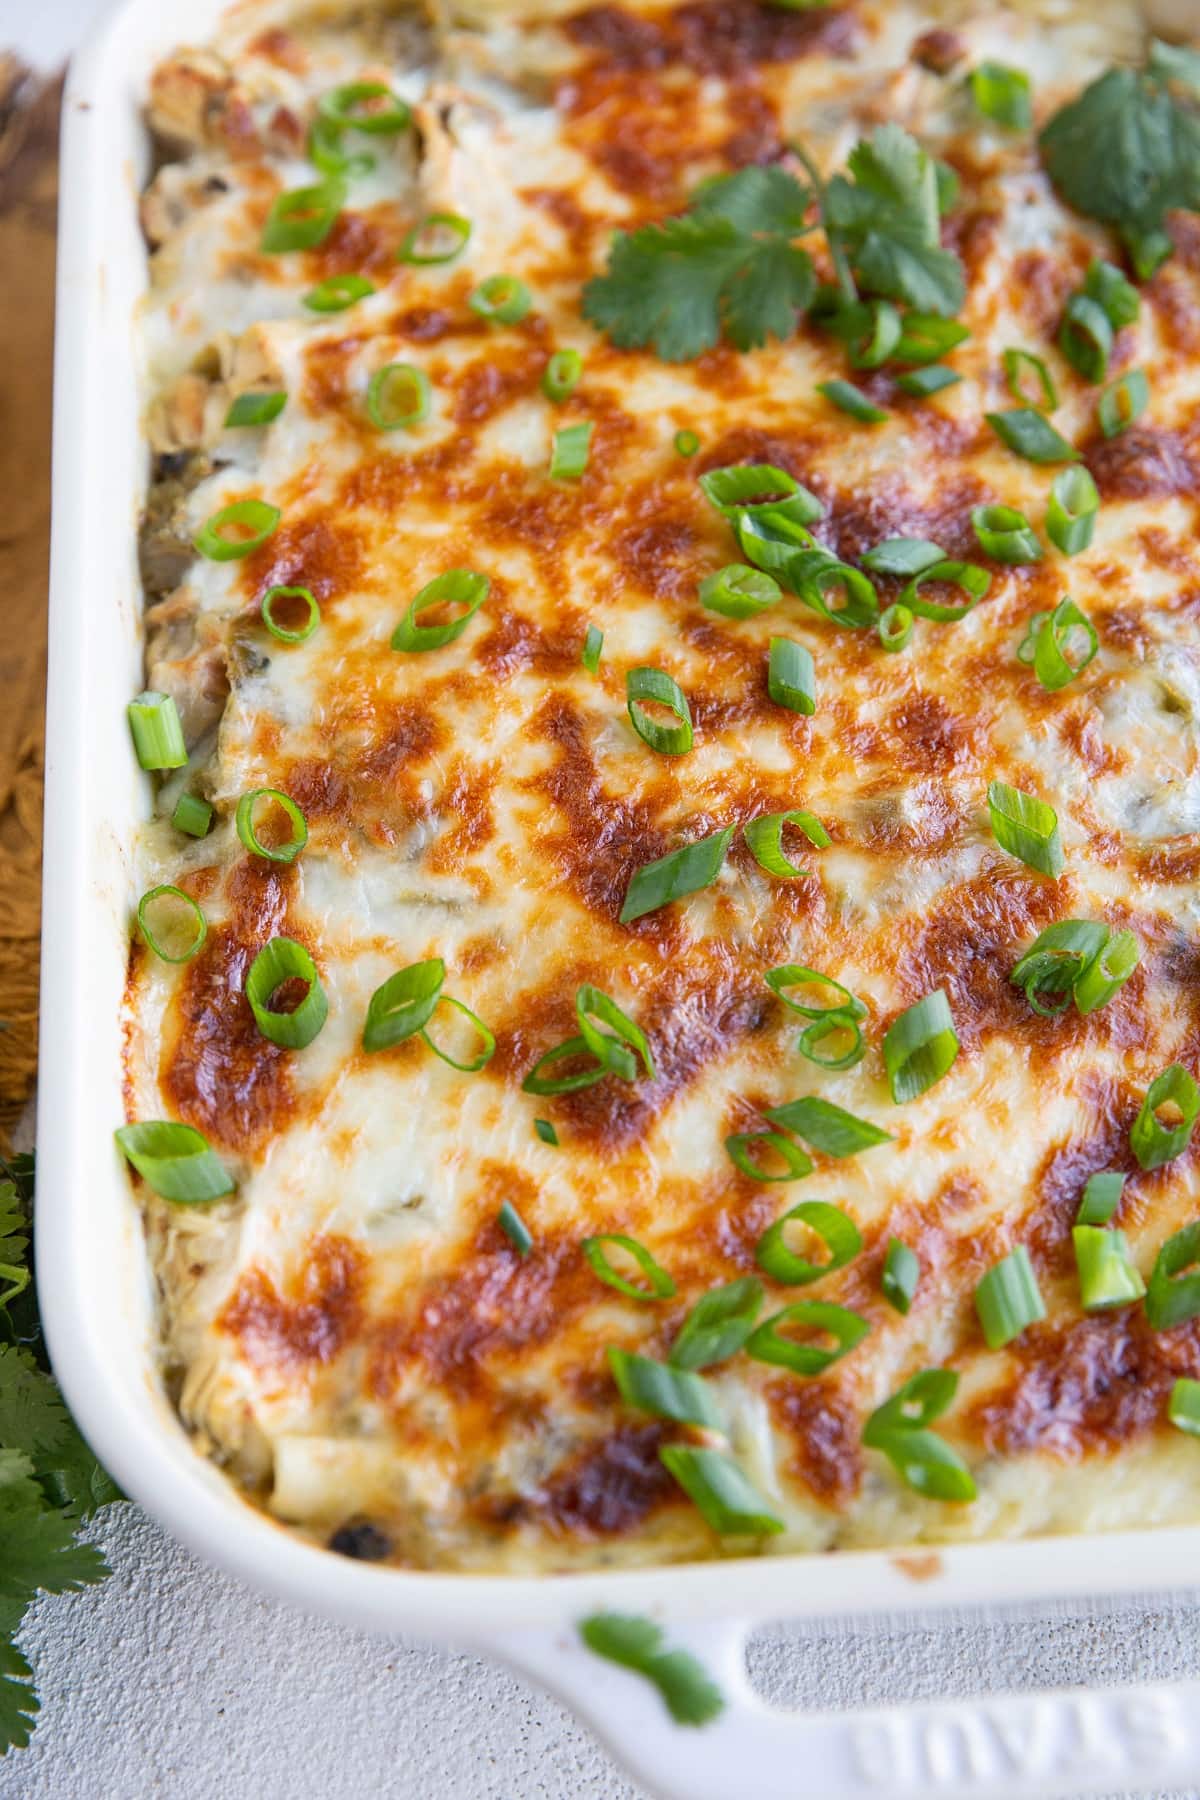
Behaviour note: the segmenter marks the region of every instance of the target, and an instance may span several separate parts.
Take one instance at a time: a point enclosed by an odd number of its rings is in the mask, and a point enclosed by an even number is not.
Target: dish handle
[[[589,1652],[573,1631],[516,1633],[489,1642],[489,1651],[565,1702],[656,1800],[897,1800],[903,1796],[965,1800],[1059,1800],[1128,1788],[1152,1790],[1190,1785],[1200,1773],[1200,1681],[1110,1690],[1030,1693],[832,1713],[785,1712],[765,1704],[748,1683],[745,1654],[748,1623],[665,1625],[664,1648],[690,1650],[725,1694],[725,1709],[703,1729],[676,1726],[650,1682]]]

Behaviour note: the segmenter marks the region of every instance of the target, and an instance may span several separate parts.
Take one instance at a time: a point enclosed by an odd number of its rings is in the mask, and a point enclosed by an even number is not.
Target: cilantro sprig
[[[1147,277],[1172,250],[1162,226],[1166,213],[1172,209],[1200,210],[1200,113],[1192,103],[1200,93],[1200,56],[1152,40],[1146,64],[1138,69],[1123,67],[1107,70],[1053,116],[1039,136],[1044,165],[1059,195],[1078,212],[1117,228],[1128,246],[1139,275]]]
[[[797,240],[823,228],[843,303],[855,302],[859,291],[905,302],[924,313],[953,314],[962,304],[966,289],[958,257],[939,246],[939,183],[936,162],[901,128],[888,124],[855,146],[847,170],[823,184],[806,154],[796,151],[810,178],[805,182],[784,166],[752,167],[704,183],[683,215],[614,236],[607,270],[584,288],[583,314],[622,348],[652,347],[664,361],[686,361],[717,345],[723,335],[742,351],[789,336],[818,293],[813,260]]]
[[[103,1504],[121,1495],[96,1461],[67,1412],[47,1364],[28,1271],[29,1223],[33,1176],[32,1159],[23,1157],[0,1163],[0,1754],[28,1745],[39,1707],[33,1670],[14,1641],[27,1607],[36,1594],[73,1591],[102,1580],[109,1571],[98,1549],[76,1541],[79,1525]]]

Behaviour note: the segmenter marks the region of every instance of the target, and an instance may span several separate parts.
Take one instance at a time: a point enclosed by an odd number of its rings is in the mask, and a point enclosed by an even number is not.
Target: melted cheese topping
[[[183,968],[133,946],[128,1001],[128,1114],[197,1125],[238,1176],[236,1196],[203,1209],[144,1199],[168,1367],[186,1425],[253,1498],[302,1531],[416,1566],[514,1570],[706,1556],[721,1548],[666,1473],[658,1449],[686,1432],[622,1407],[606,1371],[608,1344],[661,1356],[699,1295],[755,1268],[754,1244],[787,1205],[819,1196],[855,1218],[865,1249],[814,1291],[869,1320],[866,1342],[812,1381],[740,1355],[709,1373],[735,1454],[786,1527],[771,1551],[1112,1527],[1197,1517],[1197,1449],[1163,1419],[1170,1383],[1200,1369],[1196,1327],[1154,1335],[1140,1311],[1081,1314],[1069,1231],[1089,1172],[1132,1165],[1127,1132],[1154,1073],[1200,1054],[1196,878],[1200,868],[1200,563],[1194,528],[1200,468],[1200,253],[1193,234],[1144,291],[1140,321],[1119,334],[1112,368],[1151,371],[1150,412],[1112,442],[1097,434],[1094,395],[1051,347],[1064,301],[1107,238],[1057,203],[1026,135],[991,128],[965,100],[961,71],[987,55],[1030,71],[1038,121],[1140,37],[1124,0],[980,7],[873,0],[812,14],[697,0],[669,12],[553,6],[527,22],[477,1],[431,29],[409,16],[336,19],[240,8],[213,51],[179,53],[155,75],[150,118],[176,149],[144,198],[154,284],[141,324],[151,437],[162,458],[145,530],[151,683],[177,693],[196,750],[186,780],[217,808],[211,836],[186,842],[167,823],[181,780],[167,783],[140,850],[144,884],[176,881],[203,904],[209,940]],[[745,356],[721,347],[684,366],[613,348],[582,321],[578,296],[618,228],[669,214],[704,175],[777,156],[799,137],[827,169],[884,118],[913,130],[963,181],[946,230],[969,276],[960,384],[929,401],[907,400],[886,372],[861,379],[890,417],[869,431],[829,408],[814,385],[847,372],[839,346],[813,329]],[[1040,529],[1052,473],[1006,452],[982,420],[1007,400],[1000,352],[1015,344],[1044,355],[1064,396],[1054,423],[1082,448],[1104,500],[1088,552],[992,572],[988,598],[957,625],[922,623],[907,654],[886,656],[872,632],[839,631],[790,598],[758,619],[731,622],[699,606],[699,581],[738,555],[696,475],[736,460],[781,464],[827,503],[818,537],[851,560],[886,536],[922,536],[981,561],[968,513],[988,499],[1023,509]],[[257,243],[273,195],[314,179],[302,151],[317,94],[356,78],[385,80],[415,107],[415,132],[358,140],[376,159],[320,250],[267,257]],[[794,881],[768,877],[738,841],[714,887],[623,928],[616,919],[632,871],[676,845],[770,810],[813,810],[833,837]],[[911,1494],[860,1440],[864,1417],[915,1370],[937,1364],[963,1376],[943,1430],[975,1472],[978,1501],[954,1508]],[[1142,965],[1110,1005],[1090,1016],[1037,1017],[1007,977],[1042,926],[1092,916],[1138,933]],[[884,1124],[896,1140],[779,1189],[739,1175],[722,1140],[805,1091]],[[460,1075],[415,1038],[381,1054],[360,1047],[369,996],[395,969],[431,956],[498,1041],[484,1073]],[[584,981],[608,991],[648,1033],[658,1076],[537,1102],[520,1091],[531,1064],[574,1031],[573,995]],[[827,971],[870,1003],[867,1058],[829,1075],[796,1055],[797,1022],[766,990],[762,971],[793,960]],[[252,957],[279,932],[310,947],[329,998],[328,1024],[307,1050],[282,1051],[259,1035],[241,988]],[[914,1104],[891,1105],[878,1046],[892,1017],[938,986],[949,996],[962,1049],[950,1074]],[[388,639],[418,587],[454,565],[487,573],[490,596],[458,642],[425,655],[393,653]],[[1047,694],[1015,654],[1032,615],[1069,591],[1097,627],[1101,651],[1080,680]],[[982,1274],[1018,1242],[1029,1247],[1049,1316],[1003,1352],[985,1351],[971,1298]],[[994,844],[984,794],[995,777],[1053,801],[1067,857],[1061,880],[1041,879]],[[1164,1238],[1197,1213],[1195,1156],[1129,1181],[1118,1218],[1146,1275]],[[629,727],[624,673],[647,662],[669,671],[691,700],[696,746],[682,758],[654,755]],[[233,829],[238,796],[264,785],[291,794],[308,819],[308,848],[290,867],[247,855]],[[640,1306],[598,1283],[579,1248],[593,1232],[632,1234],[675,1276],[676,1298]],[[206,562],[187,541],[216,508],[255,495],[283,509],[277,532],[244,561]],[[432,411],[416,429],[377,433],[363,411],[371,374],[397,360],[429,375]],[[766,695],[767,640],[780,633],[809,648],[817,671],[816,715],[783,712]],[[442,209],[472,219],[467,253],[443,267],[398,265],[395,252],[416,219]],[[292,582],[317,596],[321,628],[296,648],[270,638],[257,611],[266,588]],[[528,281],[535,306],[517,327],[486,325],[466,305],[476,282],[502,270]],[[883,1303],[878,1280],[890,1236],[916,1249],[923,1275],[907,1318]],[[286,388],[287,408],[268,429],[225,430],[229,397],[250,385]],[[366,273],[377,291],[342,314],[311,314],[299,296],[334,272]],[[552,433],[584,419],[595,429],[582,481],[548,479]],[[585,358],[580,386],[556,408],[539,388],[549,354],[569,345]],[[508,1200],[535,1238],[522,1259],[496,1224]],[[589,622],[605,633],[598,677],[579,661]],[[765,1317],[801,1293],[766,1281]],[[672,448],[680,427],[702,439],[692,462]],[[533,1133],[541,1113],[557,1124],[557,1149]]]

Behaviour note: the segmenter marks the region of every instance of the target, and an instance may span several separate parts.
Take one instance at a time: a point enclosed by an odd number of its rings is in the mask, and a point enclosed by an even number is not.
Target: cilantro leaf
[[[1117,67],[1103,74],[1057,112],[1041,132],[1039,141],[1045,167],[1060,196],[1078,212],[1140,236],[1160,225],[1166,211],[1176,208],[1200,211],[1200,115],[1176,99],[1165,85],[1166,78],[1181,79],[1178,67],[1159,52],[1145,71]]]
[[[28,1247],[28,1235],[25,1214],[15,1184],[9,1180],[0,1180],[0,1308],[23,1292],[30,1279],[25,1257]]]
[[[686,361],[715,346],[724,330],[740,350],[762,345],[771,336],[786,338],[794,329],[798,313],[810,304],[815,284],[810,258],[790,240],[805,230],[810,192],[784,169],[755,167],[709,181],[698,192],[687,215],[614,237],[607,272],[588,283],[583,294],[583,314],[622,348],[652,347],[666,361]]]
[[[33,1686],[33,1672],[27,1660],[11,1641],[0,1635],[0,1756],[9,1748],[24,1748],[29,1744],[40,1703]]]
[[[38,1456],[36,1460],[36,1473],[43,1492],[51,1505],[68,1511],[78,1522],[87,1519],[102,1506],[123,1498],[122,1492],[96,1458],[72,1419],[68,1415],[66,1439],[53,1449]]]
[[[31,1508],[7,1515],[0,1511],[0,1600],[29,1601],[38,1590],[53,1593],[73,1591],[102,1580],[109,1571],[101,1552],[92,1545],[75,1543],[77,1521],[56,1511]]]
[[[1200,50],[1189,48],[1183,45],[1168,44],[1158,39],[1152,39],[1149,47],[1148,74],[1163,81],[1175,81],[1192,93],[1200,97]]]
[[[777,165],[748,167],[730,175],[715,177],[704,183],[693,197],[690,210],[693,215],[722,217],[743,233],[767,232],[791,237],[804,232],[812,195],[791,173]]]
[[[39,1452],[52,1450],[66,1441],[69,1429],[67,1413],[53,1379],[38,1369],[34,1358],[28,1350],[0,1343],[0,1445],[34,1456]]]
[[[701,1726],[716,1718],[726,1705],[723,1695],[696,1658],[684,1650],[663,1650],[661,1629],[651,1620],[637,1615],[596,1614],[581,1623],[579,1630],[584,1643],[596,1654],[644,1676],[657,1687],[672,1718],[681,1725]]]
[[[836,174],[825,187],[824,220],[827,236],[839,243],[853,265],[861,287],[870,293],[906,302],[918,311],[949,315],[959,310],[965,298],[965,282],[959,258],[941,247],[937,164],[899,125],[884,125],[856,145],[848,160],[849,177]]]

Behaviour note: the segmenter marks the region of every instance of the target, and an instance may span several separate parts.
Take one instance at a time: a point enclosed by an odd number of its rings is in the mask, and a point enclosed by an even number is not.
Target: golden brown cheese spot
[[[1017,1367],[1005,1387],[979,1401],[969,1419],[991,1452],[1008,1456],[1037,1451],[1064,1461],[1076,1461],[1088,1454],[1110,1453],[1160,1427],[1169,1392],[1178,1376],[1200,1377],[1200,1327],[1194,1322],[1165,1333],[1152,1332],[1141,1310],[1130,1308],[1113,1314],[1035,1325],[1009,1351]]]
[[[568,34],[580,46],[597,51],[597,60],[612,71],[630,72],[681,66],[701,75],[739,76],[756,64],[787,62],[808,54],[849,55],[858,35],[852,7],[798,12],[761,6],[754,0],[699,0],[670,10],[634,13],[616,5],[595,6],[569,19]]]
[[[297,1106],[287,1052],[262,1037],[243,991],[246,973],[255,955],[272,935],[291,935],[286,916],[296,873],[249,856],[230,871],[229,886],[230,916],[211,930],[201,951],[185,966],[170,1006],[168,1039],[158,1076],[174,1116],[200,1129],[213,1144],[250,1155],[287,1124]]]
[[[589,1539],[631,1534],[657,1509],[680,1494],[658,1453],[669,1438],[668,1429],[659,1423],[620,1426],[595,1445],[590,1445],[556,1473],[553,1479],[519,1506],[519,1516],[534,1518],[557,1536]]]
[[[311,1239],[303,1262],[282,1295],[264,1270],[256,1266],[245,1270],[217,1321],[217,1329],[237,1339],[242,1355],[255,1366],[286,1369],[331,1363],[358,1335],[363,1321],[363,1298],[367,1281],[367,1259],[356,1245],[342,1236],[330,1235]]]
[[[825,1380],[806,1382],[773,1382],[766,1388],[773,1415],[789,1439],[787,1467],[826,1506],[839,1509],[849,1503],[859,1491],[862,1471],[861,1424],[856,1406],[838,1391],[836,1384]]]
[[[1185,442],[1176,432],[1153,426],[1133,425],[1110,439],[1098,439],[1083,447],[1085,460],[1104,500],[1130,500],[1195,495],[1198,491],[1196,466]]]
[[[351,519],[325,508],[310,508],[301,516],[290,518],[285,514],[275,532],[262,547],[241,561],[240,578],[243,591],[258,603],[271,585],[306,586],[319,602],[326,602],[362,583],[367,567],[364,537]]]

